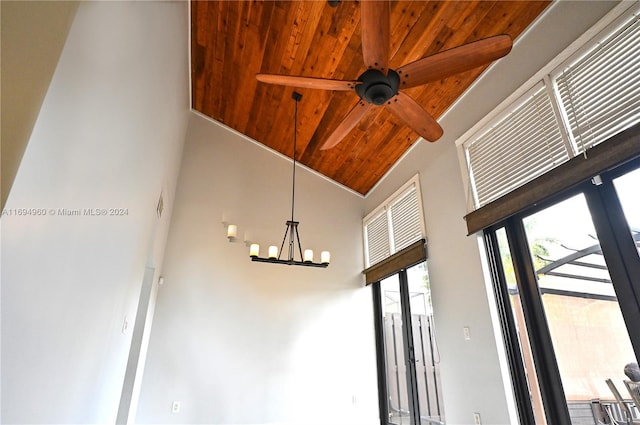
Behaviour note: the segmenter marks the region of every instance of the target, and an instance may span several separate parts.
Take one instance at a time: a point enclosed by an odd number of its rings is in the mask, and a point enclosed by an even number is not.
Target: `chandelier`
[[[295,101],[293,151],[292,197],[291,210],[291,219],[286,221],[286,226],[284,235],[279,251],[276,245],[269,246],[268,251],[268,257],[259,257],[260,246],[257,244],[250,244],[250,257],[252,261],[291,265],[318,267],[326,268],[329,264],[330,260],[330,255],[329,251],[322,251],[321,255],[320,262],[314,262],[314,255],[312,250],[307,249],[303,252],[298,231],[299,222],[294,220],[295,194],[296,154],[297,121],[298,105],[302,95],[294,91],[292,97]],[[281,258],[287,239],[288,241],[288,250],[286,258]],[[298,253],[298,259],[295,258]]]

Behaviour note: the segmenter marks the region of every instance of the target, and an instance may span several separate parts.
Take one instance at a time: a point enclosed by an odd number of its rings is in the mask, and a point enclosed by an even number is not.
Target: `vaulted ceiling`
[[[419,138],[418,134],[384,107],[373,106],[334,148],[321,150],[322,144],[360,100],[355,91],[336,91],[288,87],[260,82],[255,78],[258,73],[293,75],[331,79],[356,80],[365,70],[361,44],[361,3],[353,1],[339,1],[336,6],[326,1],[191,1],[192,34],[192,105],[195,110],[289,157],[293,155],[294,108],[293,91],[303,94],[298,106],[296,160],[361,194],[366,194]],[[514,40],[549,5],[549,1],[392,1],[390,7],[390,25],[389,68],[395,69],[424,57],[474,41],[506,33]],[[437,120],[487,67],[487,65],[401,91],[413,99]]]

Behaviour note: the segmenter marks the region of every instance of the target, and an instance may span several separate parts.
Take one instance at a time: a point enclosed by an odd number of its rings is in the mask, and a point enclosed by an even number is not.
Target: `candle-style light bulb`
[[[271,258],[277,258],[278,256],[278,248],[275,246],[269,246],[268,253],[268,257]]]
[[[231,224],[227,226],[227,237],[230,239],[235,239],[237,235],[237,225]]]
[[[303,258],[304,262],[313,262],[313,250],[309,249],[305,249],[307,250],[304,250],[304,256]]]
[[[321,263],[326,264],[330,263],[330,252],[328,251],[322,251],[321,254]]]
[[[250,257],[258,257],[259,255],[259,251],[260,247],[259,244],[251,244],[250,247]]]

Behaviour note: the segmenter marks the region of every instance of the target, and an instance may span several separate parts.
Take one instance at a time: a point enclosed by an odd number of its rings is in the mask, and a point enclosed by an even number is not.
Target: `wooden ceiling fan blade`
[[[484,65],[502,57],[509,53],[512,47],[512,38],[508,35],[500,35],[470,43],[441,52],[418,60],[403,66],[398,71],[401,80],[400,85],[401,89],[417,86],[475,68]]]
[[[338,144],[355,126],[370,108],[372,104],[360,100],[345,117],[343,120],[326,140],[320,148],[320,150],[326,150],[331,148]]]
[[[427,141],[434,142],[440,138],[443,134],[443,129],[433,117],[427,112],[414,100],[409,96],[400,92],[385,104],[389,111],[402,120],[419,135]]]
[[[357,84],[361,84],[359,81],[355,81],[328,79],[310,77],[281,75],[277,74],[264,74],[260,73],[255,75],[257,80],[265,83],[303,88],[319,89],[341,91],[346,91],[353,90]]]
[[[390,15],[389,2],[386,0],[382,1],[374,0],[364,0],[360,2],[361,18],[362,51],[364,62],[366,67],[380,70],[386,73],[388,69],[390,42]]]

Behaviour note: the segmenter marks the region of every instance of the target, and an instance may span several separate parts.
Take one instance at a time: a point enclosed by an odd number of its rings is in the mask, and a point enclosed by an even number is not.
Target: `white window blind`
[[[470,143],[467,149],[468,162],[474,185],[474,193],[477,204],[483,205],[511,191],[568,159],[563,139],[558,127],[549,96],[541,83],[529,97],[488,131]]]
[[[365,246],[365,263],[368,268],[417,241],[425,237],[423,213],[420,195],[418,175],[412,179],[382,204],[363,219]]]
[[[632,126],[640,121],[640,11],[637,4],[623,12],[596,36],[575,51],[560,65],[549,66],[537,75],[545,75],[531,85],[526,94],[511,100],[492,112],[488,122],[477,129],[462,143],[469,173],[470,191],[476,209],[508,193],[597,144]]]
[[[365,226],[366,241],[368,257],[368,261],[367,266],[374,264],[390,256],[391,256],[388,221],[386,211],[382,211],[369,222]]]
[[[596,48],[575,63],[565,68],[555,79],[555,85],[562,103],[566,119],[569,124],[577,152],[581,152],[611,137],[640,120],[640,44],[640,18],[635,16],[621,28],[599,43]]]
[[[418,203],[418,198],[415,186],[413,186],[403,196],[390,206],[390,211],[393,234],[393,241],[394,251],[396,252],[408,246],[422,238],[422,221],[421,219],[422,211]]]

